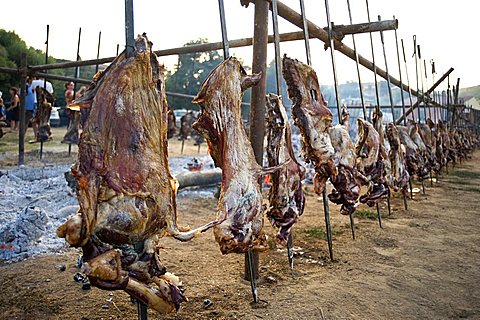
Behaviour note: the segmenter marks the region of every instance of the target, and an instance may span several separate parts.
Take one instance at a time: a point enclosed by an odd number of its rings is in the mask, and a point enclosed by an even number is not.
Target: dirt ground
[[[437,319],[480,318],[480,233],[480,221],[477,210],[480,206],[480,152],[476,152],[471,160],[458,165],[430,186],[430,181],[425,182],[426,194],[416,193],[413,201],[408,201],[408,211],[404,210],[402,199],[397,196],[392,201],[392,212],[389,217],[383,204],[383,229],[379,228],[374,210],[365,206],[359,207],[356,223],[356,240],[352,240],[348,218],[339,214],[338,207],[330,203],[335,262],[330,262],[324,234],[323,203],[313,194],[311,186],[306,187],[307,199],[305,211],[294,231],[295,269],[293,273],[289,270],[286,252],[271,242],[271,250],[260,254],[260,277],[258,281],[260,304],[253,304],[249,282],[243,280],[244,256],[233,254],[222,256],[211,231],[190,242],[182,243],[166,237],[163,242],[162,259],[168,270],[179,276],[183,281],[189,302],[183,303],[178,314],[165,316],[149,311],[149,319]],[[75,319],[82,320],[105,319],[137,319],[136,307],[125,293],[104,291],[94,288],[86,291],[72,278],[78,270],[74,264],[80,252],[73,248],[61,253],[33,258],[17,263],[0,265],[0,319]],[[213,218],[216,205],[215,199],[193,199],[180,196],[178,200],[179,222],[196,227]],[[274,231],[265,219],[266,232],[273,237]],[[203,305],[205,299],[210,299],[214,304],[205,310]],[[62,265],[67,266],[65,271],[59,270]],[[417,182],[414,187],[422,188]]]

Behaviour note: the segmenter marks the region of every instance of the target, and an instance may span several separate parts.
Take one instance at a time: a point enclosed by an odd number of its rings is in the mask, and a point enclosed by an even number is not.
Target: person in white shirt
[[[46,89],[50,94],[54,94],[52,93],[54,92],[52,84],[48,81],[45,82],[45,79],[41,78],[40,79],[36,79],[32,81],[32,88],[34,89],[38,86],[39,86]],[[46,86],[45,84],[46,82]]]

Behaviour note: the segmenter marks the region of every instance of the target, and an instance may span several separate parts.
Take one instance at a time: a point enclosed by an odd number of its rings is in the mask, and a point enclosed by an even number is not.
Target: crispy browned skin
[[[316,73],[311,67],[296,60],[284,56],[283,61],[283,75],[288,87],[288,96],[293,101],[292,112],[293,118],[301,133],[302,139],[302,154],[306,162],[311,162],[315,168],[314,186],[316,193],[321,194],[329,177],[336,175],[336,169],[333,161],[334,149],[331,143],[329,132],[332,121],[332,113],[328,108],[321,91]]]
[[[285,246],[294,224],[303,212],[305,203],[305,199],[302,187],[302,181],[305,176],[305,170],[297,161],[293,153],[291,142],[290,124],[284,107],[279,96],[272,94],[268,94],[266,100],[267,146],[266,150],[269,167],[273,167],[285,162],[289,162],[285,167],[271,174],[271,186],[269,192],[269,203],[266,214],[272,225],[279,229],[276,239]]]
[[[330,129],[330,138],[335,151],[334,161],[338,171],[335,178],[330,178],[334,188],[328,196],[329,200],[337,204],[341,205],[340,214],[349,215],[353,213],[358,205],[358,200],[360,193],[360,184],[357,179],[359,174],[356,168],[356,162],[355,147],[349,135],[349,114],[346,108],[343,106],[341,115],[343,124],[339,124]]]
[[[36,138],[36,142],[44,142],[50,139],[51,135],[50,118],[52,108],[52,104],[54,100],[53,96],[49,93],[45,89],[40,87],[36,87],[37,103],[37,107],[36,114],[33,120],[37,125],[38,127]]]
[[[180,303],[186,300],[179,287],[178,278],[165,277],[165,269],[160,262],[158,240],[167,233],[180,240],[189,240],[215,223],[187,232],[180,232],[176,226],[176,181],[170,174],[167,151],[167,107],[164,88],[163,67],[159,65],[146,36],[139,36],[135,44],[136,50],[134,56],[129,58],[122,54],[102,73],[97,75],[87,92],[74,103],[90,111],[80,140],[78,160],[71,171],[77,182],[77,196],[80,208],[77,214],[57,229],[57,235],[64,238],[73,246],[83,247],[86,270],[93,285],[110,290],[123,289],[159,312],[166,313],[179,308]],[[139,243],[144,247],[143,252],[136,254],[132,246]],[[112,245],[120,246],[121,250],[113,250]]]
[[[390,149],[388,155],[390,160],[391,166],[392,181],[391,185],[392,189],[396,192],[401,191],[403,195],[406,195],[410,176],[406,168],[405,149],[402,145],[399,133],[396,127],[393,123],[388,123],[386,131],[386,135],[390,145]]]
[[[258,179],[262,173],[262,169],[255,160],[253,149],[243,126],[241,115],[241,100],[244,90],[256,84],[261,78],[261,74],[247,75],[237,58],[231,57],[223,62],[214,69],[203,83],[200,91],[193,101],[201,106],[201,114],[197,122],[193,126],[207,141],[209,152],[216,166],[222,168],[222,176],[221,191],[218,206],[218,217],[226,220],[214,227],[214,234],[223,254],[234,252],[242,253],[250,249],[260,250],[266,248],[266,238],[263,232],[262,195]]]
[[[355,146],[357,158],[357,170],[367,179],[361,180],[362,185],[369,185],[368,189],[366,193],[360,197],[360,202],[365,203],[370,206],[374,205],[384,198],[388,196],[388,190],[385,179],[385,164],[381,152],[381,148],[380,135],[371,123],[358,117],[357,119],[358,131],[358,138]]]

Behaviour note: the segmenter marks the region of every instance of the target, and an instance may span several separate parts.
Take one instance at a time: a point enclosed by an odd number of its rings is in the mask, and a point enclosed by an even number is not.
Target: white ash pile
[[[65,173],[70,171],[71,165],[57,165],[40,168],[23,167],[0,171],[0,261],[17,261],[34,255],[58,252],[67,248],[64,239],[57,238],[55,231],[66,219],[74,215],[78,208],[78,203],[75,193],[68,185]],[[195,158],[189,157],[173,158],[169,160],[172,174],[176,175],[182,172],[196,170],[213,170],[213,162],[209,156],[201,156]],[[216,188],[191,188],[182,191],[178,195],[190,197],[213,197]]]
[[[70,169],[70,165],[59,165],[50,167],[38,168],[21,167],[2,172],[0,179],[0,260],[6,260],[17,261],[33,255],[57,251],[64,246],[64,241],[55,236],[55,228],[77,210],[78,206],[76,198],[65,180],[64,173]]]

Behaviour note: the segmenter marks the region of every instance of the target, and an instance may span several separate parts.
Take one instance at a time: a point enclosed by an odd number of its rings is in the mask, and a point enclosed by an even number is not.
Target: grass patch
[[[459,170],[455,170],[457,171],[450,172],[450,175],[461,178],[468,179],[480,179],[480,173],[467,171]]]
[[[453,189],[461,191],[471,192],[480,193],[480,188],[465,186],[467,187],[459,188],[453,188]]]
[[[302,230],[302,232],[306,234],[307,237],[319,239],[326,239],[326,233],[324,229],[322,228],[317,227],[314,227],[310,228]],[[344,231],[343,230],[339,230],[332,228],[332,236],[343,234]]]
[[[366,210],[360,209],[361,210],[356,210],[353,215],[355,215],[353,216],[360,219],[364,219],[377,220],[378,218],[377,212],[375,211]],[[382,219],[383,218],[390,218],[390,216],[388,216],[388,212],[383,212],[381,208],[380,211]]]
[[[470,185],[473,184],[469,181],[461,180],[456,180],[448,179],[447,182],[452,184],[461,185]]]

